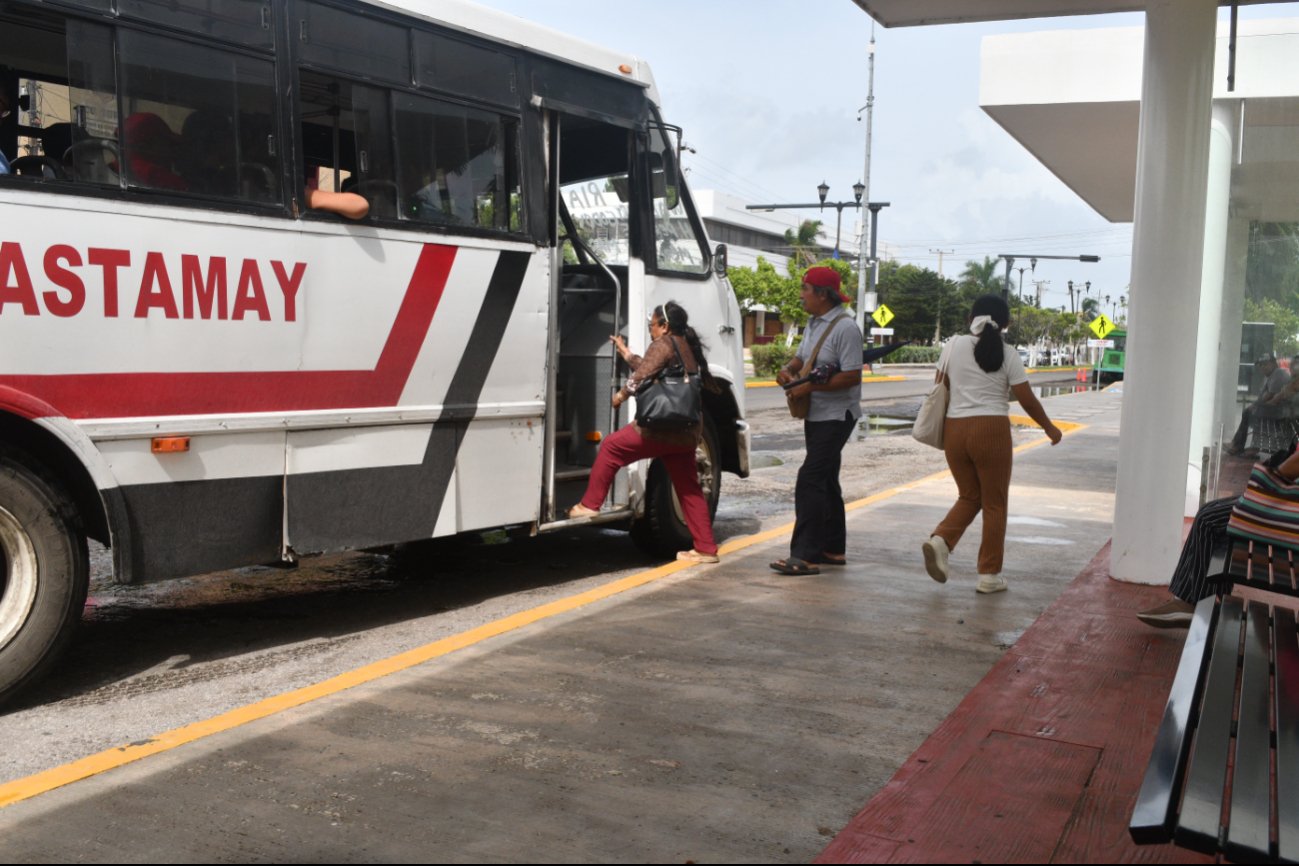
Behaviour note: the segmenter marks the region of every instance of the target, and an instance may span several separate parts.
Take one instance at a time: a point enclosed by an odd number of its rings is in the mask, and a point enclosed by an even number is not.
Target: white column
[[[1167,583],[1180,550],[1190,435],[1205,221],[1217,1],[1213,0],[1150,0],[1147,9],[1135,202],[1132,278],[1129,306],[1129,332],[1119,446],[1114,533],[1111,554],[1111,575],[1121,580],[1157,584]]]
[[[1220,343],[1219,391],[1214,431],[1215,438],[1222,437],[1229,441],[1239,421],[1240,411],[1238,384],[1248,253],[1250,219],[1237,216],[1229,221]]]
[[[1204,451],[1215,439],[1216,400],[1219,390],[1219,381],[1226,251],[1227,250],[1231,175],[1234,153],[1232,132],[1235,113],[1232,107],[1222,104],[1213,106],[1209,145],[1206,205],[1195,373],[1184,515],[1191,516],[1198,510]]]

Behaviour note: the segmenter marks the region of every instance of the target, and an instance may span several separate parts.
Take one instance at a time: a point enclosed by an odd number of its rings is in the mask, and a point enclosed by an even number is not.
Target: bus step
[[[554,477],[556,482],[561,482],[579,480],[589,478],[592,470],[588,467],[580,467],[571,469],[557,470]]]
[[[620,506],[617,510],[603,511],[596,516],[573,519],[562,519],[539,525],[536,531],[541,532],[570,527],[611,523],[622,523],[631,519],[635,514],[629,506]]]

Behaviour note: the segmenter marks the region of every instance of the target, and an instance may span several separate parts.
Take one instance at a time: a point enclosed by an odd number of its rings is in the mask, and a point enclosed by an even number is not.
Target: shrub
[[[786,346],[783,340],[778,340],[771,343],[751,346],[751,352],[755,375],[763,377],[773,376],[794,357],[797,347]]]
[[[904,346],[886,357],[879,363],[934,363],[938,361],[941,353],[941,347],[935,346]]]

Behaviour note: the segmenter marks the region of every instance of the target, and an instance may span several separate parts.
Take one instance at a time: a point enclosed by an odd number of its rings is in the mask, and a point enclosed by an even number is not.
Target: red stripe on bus
[[[0,376],[0,385],[28,394],[57,409],[58,413],[72,419],[322,410],[396,405],[410,375],[445,288],[457,248],[451,246],[425,244],[386,343],[374,370],[230,372],[216,373],[134,373]]]

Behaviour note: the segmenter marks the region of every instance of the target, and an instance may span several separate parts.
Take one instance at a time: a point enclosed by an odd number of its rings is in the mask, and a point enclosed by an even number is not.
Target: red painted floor
[[[1149,628],[1136,619],[1135,612],[1166,600],[1166,588],[1120,583],[1108,578],[1108,544],[832,843],[815,862],[875,863],[1018,862],[1022,863],[1213,862],[1208,858],[1170,845],[1136,846],[1129,840],[1127,827],[1187,631]]]

